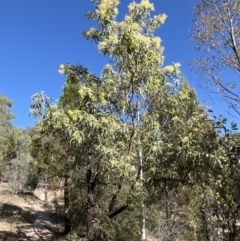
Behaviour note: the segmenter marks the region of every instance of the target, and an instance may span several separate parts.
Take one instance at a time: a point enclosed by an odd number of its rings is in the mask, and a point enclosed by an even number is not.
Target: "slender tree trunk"
[[[229,234],[229,241],[234,241],[235,239],[234,235],[231,231]]]
[[[46,173],[44,177],[44,190],[45,200],[45,204],[49,203],[48,202],[48,173]]]
[[[212,240],[210,238],[208,226],[206,215],[204,208],[205,207],[201,207],[200,213],[201,211],[201,217],[202,221],[203,229],[204,236],[207,241],[208,241]]]
[[[71,230],[71,222],[69,209],[70,207],[70,182],[71,180],[69,175],[69,171],[67,168],[66,170],[64,184],[64,227],[65,225],[64,233],[65,235],[69,233]]]
[[[233,225],[229,224],[229,236],[228,240],[231,241],[235,241],[236,231],[236,224],[235,223],[231,224]]]
[[[142,213],[141,228],[141,241],[146,241],[146,225],[145,208],[144,195],[142,191],[141,209]],[[143,179],[143,165],[142,150],[142,146],[140,146],[139,154],[139,158],[140,174],[140,181],[143,188],[144,177]],[[137,119],[138,123],[140,122],[139,111],[138,109],[137,115]],[[140,104],[139,100],[138,99],[138,104]]]
[[[166,218],[167,224],[169,224],[170,218],[170,212],[169,197],[169,192],[167,182],[165,184],[165,195],[166,201],[165,199],[165,204]]]
[[[167,226],[171,225],[170,224],[171,216],[170,210],[169,195],[169,191],[167,182],[166,180],[164,188],[165,196],[165,204],[166,220]],[[166,241],[171,241],[171,238],[170,233],[167,237]]]
[[[146,240],[146,236],[145,227],[146,223],[145,210],[144,195],[142,194],[141,206],[142,210],[142,217],[141,234],[141,241],[145,241]],[[143,186],[143,166],[142,153],[142,149],[140,149],[139,156],[140,159],[139,164],[141,169],[140,170],[140,180]]]
[[[95,216],[94,194],[95,184],[93,181],[92,183],[92,157],[89,155],[87,167],[86,179],[87,183],[87,210],[86,214],[87,222],[87,237],[88,241],[95,241],[95,236],[94,223],[93,223]]]

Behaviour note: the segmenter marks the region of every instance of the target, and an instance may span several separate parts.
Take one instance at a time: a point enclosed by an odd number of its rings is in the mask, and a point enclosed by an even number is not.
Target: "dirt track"
[[[47,208],[43,206],[44,202],[35,196],[27,194],[15,196],[11,194],[8,190],[6,183],[0,183],[0,241],[13,241],[17,240],[22,241],[46,241],[51,240],[51,237],[56,233],[60,231],[61,225],[60,217],[57,213],[53,205],[52,205]]]

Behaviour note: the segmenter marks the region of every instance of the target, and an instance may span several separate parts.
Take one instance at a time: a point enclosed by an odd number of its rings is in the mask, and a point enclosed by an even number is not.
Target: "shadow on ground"
[[[50,240],[52,236],[56,236],[59,232],[59,226],[62,222],[60,216],[54,212],[49,210],[40,211],[30,207],[25,210],[18,206],[8,203],[3,203],[0,207],[0,221],[3,221],[8,224],[16,230],[11,231],[13,232],[0,231],[0,241],[16,241],[14,240],[23,241],[46,241]]]
[[[11,204],[7,203],[3,203],[0,209],[0,220],[3,220],[10,223],[17,222],[30,223],[34,223],[36,218],[36,216],[34,212],[30,210],[28,211],[23,210],[21,207]]]
[[[11,232],[4,231],[0,231],[0,241],[16,241],[18,240],[17,235]]]

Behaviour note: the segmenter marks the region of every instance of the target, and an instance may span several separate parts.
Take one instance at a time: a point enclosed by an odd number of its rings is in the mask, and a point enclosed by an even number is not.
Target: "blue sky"
[[[9,0],[0,0],[0,29],[1,33],[0,44],[0,93],[13,100],[14,104],[12,110],[16,117],[14,121],[15,126],[24,127],[33,125],[35,120],[29,116],[29,107],[32,95],[37,92],[43,91],[49,96],[58,100],[64,83],[64,77],[58,74],[58,68],[60,64],[68,63],[75,64],[82,64],[98,76],[106,60],[100,56],[95,45],[89,42],[82,37],[82,31],[94,26],[95,22],[87,20],[85,16],[86,12],[93,8],[89,0]],[[166,65],[175,62],[180,62],[182,66],[181,69],[193,88],[196,90],[200,101],[205,101],[207,95],[203,89],[199,87],[198,76],[190,71],[189,64],[190,60],[199,54],[193,50],[193,43],[190,38],[190,29],[192,25],[191,16],[196,0],[187,1],[183,0],[153,0],[155,7],[155,14],[166,13],[168,16],[166,23],[156,33],[163,40],[162,44],[165,48],[164,54]],[[126,12],[130,0],[122,0],[120,7],[120,16],[124,16]],[[213,109],[217,114],[220,110],[214,105]],[[208,100],[207,104],[212,105],[211,101]]]

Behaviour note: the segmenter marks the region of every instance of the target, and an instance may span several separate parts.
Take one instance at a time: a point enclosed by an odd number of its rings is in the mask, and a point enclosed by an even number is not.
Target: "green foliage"
[[[13,125],[12,127],[11,119],[15,117],[13,115],[11,112],[12,101],[8,99],[4,96],[0,94],[0,163],[6,160],[7,159],[11,158],[12,153],[11,150],[11,144],[10,140],[11,140],[12,131]]]
[[[197,178],[200,178],[206,170],[208,168],[212,165],[213,160],[216,155],[214,153],[217,148],[217,144],[216,140],[217,136],[215,129],[208,119],[208,114],[207,109],[199,104],[195,92],[190,88],[186,82],[183,83],[179,91],[176,95],[175,102],[172,103],[168,102],[162,104],[166,105],[165,112],[161,111],[161,116],[159,119],[162,127],[162,141],[164,144],[160,152],[157,157],[160,160],[157,165],[150,163],[149,170],[155,178],[179,179],[180,182],[190,182]]]
[[[212,181],[210,185],[210,195],[208,195],[208,199],[212,206],[205,206],[209,213],[211,211],[216,218],[222,229],[223,235],[229,238],[229,240],[233,240],[238,237],[239,231],[239,227],[236,225],[240,217],[239,215],[240,207],[240,191],[239,193],[240,188],[238,178],[239,180],[240,168],[239,159],[240,155],[239,134],[235,134],[228,131],[224,136],[220,138],[219,143],[222,150],[222,159],[218,166],[215,170]]]
[[[11,113],[12,101],[11,101],[2,95],[0,95],[0,156],[1,174],[1,178],[8,182],[10,186],[15,193],[23,189],[27,181],[32,159],[29,153],[30,138],[26,132],[20,129],[15,128],[11,123],[11,119],[14,118],[13,114]]]
[[[34,140],[36,148],[41,147],[43,151],[39,153],[39,166],[42,161],[46,167],[52,169],[58,175],[62,175],[57,170],[59,165],[60,170],[67,169],[72,182],[71,200],[72,221],[87,225],[86,237],[90,240],[112,239],[117,241],[120,234],[124,239],[139,240],[138,232],[142,217],[142,202],[150,203],[154,201],[148,193],[155,197],[160,195],[156,187],[170,180],[169,189],[173,190],[181,183],[189,183],[193,184],[209,174],[205,170],[209,167],[216,156],[214,152],[216,145],[216,133],[212,125],[208,120],[208,112],[198,103],[196,95],[186,82],[179,84],[182,79],[179,62],[169,66],[163,66],[163,49],[160,38],[154,36],[154,31],[164,23],[166,15],[150,16],[155,6],[146,0],[130,4],[128,13],[122,21],[117,21],[118,7],[119,2],[115,0],[94,1],[96,9],[92,12],[88,13],[88,17],[98,21],[98,28],[93,28],[85,32],[85,37],[97,43],[98,49],[101,54],[111,59],[110,63],[104,66],[99,78],[83,67],[68,64],[60,66],[59,72],[67,77],[59,105],[51,104],[50,98],[42,98],[45,94],[34,95],[31,113],[43,115],[37,127],[43,135]],[[66,166],[65,159],[60,158],[60,163],[51,162],[49,157],[56,152],[61,155],[61,146],[73,162]],[[79,208],[74,201],[85,195],[86,202]],[[81,207],[85,208],[86,220],[78,219],[76,213],[82,214]],[[147,217],[147,221],[154,223],[153,219]],[[131,221],[131,225],[126,225],[126,220]],[[174,179],[177,184],[173,185]],[[54,145],[59,142],[59,146]]]
[[[31,150],[31,155],[34,157],[35,161],[35,167],[37,172],[40,173],[45,173],[48,169],[51,170],[52,175],[59,176],[62,171],[62,166],[60,162],[58,161],[63,157],[65,153],[62,149],[62,145],[58,142],[55,136],[51,133],[39,133],[36,129],[35,133],[36,132],[32,137]]]
[[[3,176],[5,180],[8,180],[8,182],[13,192],[16,193],[23,190],[29,187],[27,187],[27,183],[29,183],[30,179],[29,179],[32,174],[33,169],[33,165],[32,158],[30,154],[30,149],[31,139],[27,132],[21,129],[14,128],[12,131],[11,139],[11,153],[12,151],[14,157],[7,162],[5,163]]]

